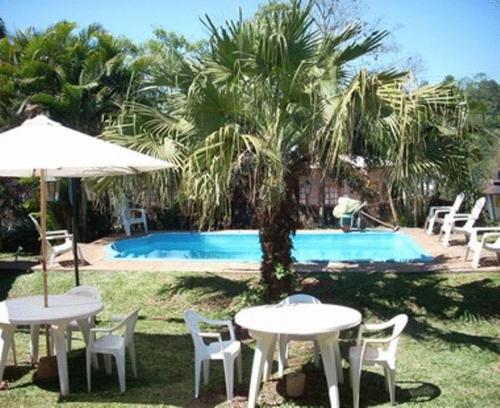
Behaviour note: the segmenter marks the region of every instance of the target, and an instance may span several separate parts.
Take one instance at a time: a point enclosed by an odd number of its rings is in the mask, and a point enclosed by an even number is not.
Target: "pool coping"
[[[461,236],[451,242],[448,248],[443,247],[438,241],[437,235],[428,236],[421,228],[401,228],[400,231],[408,235],[415,240],[418,245],[434,258],[429,262],[398,263],[394,262],[330,262],[298,263],[293,266],[299,272],[402,272],[459,272],[472,271],[471,261],[465,262],[463,259],[466,247]],[[258,273],[260,266],[259,262],[245,262],[206,260],[126,260],[106,259],[105,246],[116,240],[129,238],[122,234],[109,236],[87,244],[80,244],[87,264],[79,267],[81,270],[118,271],[154,271],[177,272],[191,272],[195,271],[233,273]],[[500,271],[500,264],[493,253],[485,252],[481,267],[475,271],[481,272]],[[71,259],[71,254],[65,254],[58,258],[50,269],[55,270],[73,270],[73,263]],[[340,230],[324,229],[318,230],[300,230],[306,233],[344,233]],[[256,230],[229,230],[216,233],[240,233],[251,232]],[[167,231],[171,232],[187,232],[185,231]],[[138,234],[130,238],[142,236]]]

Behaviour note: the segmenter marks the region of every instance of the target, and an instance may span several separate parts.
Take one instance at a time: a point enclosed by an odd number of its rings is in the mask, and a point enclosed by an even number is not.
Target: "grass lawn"
[[[459,407],[495,407],[500,399],[499,319],[500,313],[500,273],[434,274],[367,274],[347,273],[340,275],[336,274],[310,275],[300,281],[301,290],[319,297],[322,301],[351,306],[361,311],[365,319],[376,321],[404,312],[410,315],[409,325],[401,342],[398,356],[397,399],[400,406]],[[58,384],[42,385],[32,383],[34,370],[28,365],[28,333],[22,329],[15,334],[20,367],[7,366],[5,375],[11,389],[0,391],[0,407],[45,406],[66,403],[75,406],[115,406],[132,404],[195,407],[224,406],[224,386],[222,364],[212,363],[210,384],[202,387],[200,400],[193,400],[193,346],[182,319],[182,310],[193,308],[214,317],[232,317],[241,306],[254,275],[239,275],[199,273],[125,272],[96,272],[82,272],[82,283],[96,286],[101,290],[106,307],[99,317],[99,325],[106,325],[111,315],[140,307],[141,311],[136,334],[139,374],[138,381],[128,376],[126,393],[119,394],[116,371],[108,378],[103,369],[93,373],[93,392],[86,393],[83,344],[76,340],[69,358],[71,396],[64,398],[59,397]],[[321,370],[315,369],[312,363],[312,345],[293,343],[289,371],[301,369],[307,373],[306,395],[300,399],[288,400],[284,392],[284,381],[275,379],[265,385],[260,396],[262,406],[328,406],[326,383]],[[41,274],[18,274],[2,270],[0,274],[0,298],[42,293]],[[372,369],[363,373],[361,384],[361,406],[390,406],[381,370]],[[254,343],[249,339],[244,339],[244,383],[236,388],[236,406],[243,406],[249,381]],[[72,273],[50,272],[50,293],[62,293],[73,285]],[[351,406],[351,394],[347,383],[340,388],[341,406]],[[355,331],[342,333],[342,351],[344,355]],[[347,364],[344,360],[345,376],[347,380]]]

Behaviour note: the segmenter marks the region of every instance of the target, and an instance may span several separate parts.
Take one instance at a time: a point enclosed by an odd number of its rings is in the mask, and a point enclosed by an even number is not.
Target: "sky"
[[[457,78],[470,77],[480,71],[500,82],[500,0],[363,0],[363,18],[391,31],[390,42],[395,50],[382,57],[380,64],[398,64],[411,57],[414,62],[420,79],[436,83],[449,73]],[[94,22],[100,23],[115,35],[124,35],[136,41],[142,41],[151,37],[153,28],[160,27],[183,34],[191,40],[206,38],[207,32],[200,20],[206,13],[218,24],[225,20],[237,18],[240,7],[244,17],[250,17],[261,4],[265,4],[265,0],[49,0],[0,0],[0,17],[4,20],[9,31],[14,32],[31,26],[42,29],[62,19],[76,22],[82,27]]]

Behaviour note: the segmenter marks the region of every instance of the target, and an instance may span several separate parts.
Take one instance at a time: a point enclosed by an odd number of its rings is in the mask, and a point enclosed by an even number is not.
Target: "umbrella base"
[[[51,382],[55,382],[58,378],[58,371],[57,360],[56,356],[46,356],[39,359],[38,367],[34,377],[35,381],[40,382],[46,383]]]

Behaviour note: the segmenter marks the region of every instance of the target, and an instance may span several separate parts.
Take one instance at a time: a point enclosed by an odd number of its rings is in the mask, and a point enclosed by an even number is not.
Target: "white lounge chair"
[[[232,322],[229,320],[214,320],[206,318],[191,310],[184,311],[184,319],[191,334],[194,345],[195,357],[195,398],[199,398],[199,393],[201,372],[202,364],[204,375],[204,383],[208,385],[209,376],[210,360],[222,360],[224,366],[227,400],[229,401],[233,399],[234,370],[235,359],[237,364],[238,378],[240,384],[242,381],[242,368],[241,343],[236,339]],[[219,326],[225,326],[229,329],[230,340],[223,341],[220,333],[208,332],[202,332],[200,328],[200,323]],[[217,340],[206,344],[204,343],[204,339],[210,338]]]
[[[148,228],[146,216],[146,210],[142,208],[129,208],[126,204],[121,206],[120,211],[120,216],[122,225],[127,236],[131,236],[131,227],[134,225],[142,225],[145,233],[148,234]]]
[[[481,252],[484,250],[496,253],[500,262],[500,227],[481,227],[479,228],[473,228],[471,232],[465,256],[465,260],[468,260],[469,251],[473,252],[472,264],[473,268],[478,268],[481,256]],[[483,234],[479,240],[478,234]]]
[[[363,365],[377,365],[383,367],[386,380],[386,385],[390,395],[391,405],[395,405],[396,398],[395,393],[396,352],[400,336],[408,321],[408,317],[404,314],[399,314],[388,322],[377,324],[362,324],[359,329],[356,346],[350,348],[349,352],[350,366],[350,381],[353,392],[353,404],[354,408],[359,408],[360,381]],[[369,331],[383,331],[392,327],[392,332],[389,337],[381,338],[363,338],[363,333]],[[379,345],[378,348],[373,346]]]
[[[92,328],[89,337],[89,343],[86,349],[86,359],[87,381],[88,392],[91,392],[91,363],[93,355],[98,354],[104,354],[104,361],[106,373],[111,375],[111,357],[115,357],[119,381],[120,391],[125,393],[126,387],[125,360],[126,349],[128,350],[131,362],[134,378],[137,378],[137,368],[134,338],[134,333],[139,311],[135,310],[112,328]],[[124,335],[119,335],[113,334],[124,327]],[[95,338],[100,334],[104,334],[103,336]]]
[[[72,251],[73,247],[73,234],[71,234],[66,230],[57,230],[53,231],[46,231],[47,257],[47,265],[49,266],[54,263],[56,257],[65,253]],[[30,213],[28,216],[32,221],[41,238],[42,232],[35,213]],[[81,248],[77,243],[78,259],[74,262],[79,262],[79,260],[84,260],[83,254]],[[62,242],[62,243],[55,245],[51,241]]]
[[[279,335],[278,340],[278,357],[279,375],[282,377],[287,364],[288,354],[288,343],[291,341],[309,341],[314,342],[315,360],[315,365],[319,367],[320,359],[320,354],[318,345],[315,336],[285,335]],[[320,300],[310,295],[304,294],[296,294],[288,297],[283,300],[279,305],[297,304],[301,303],[320,304]],[[337,366],[337,374],[339,382],[343,382],[341,359],[340,351],[338,342],[336,342],[334,347],[335,353],[335,359]]]
[[[424,225],[424,229],[427,235],[432,235],[434,228],[435,224],[443,224],[445,216],[448,214],[453,215],[458,212],[463,201],[465,196],[463,192],[457,195],[452,206],[433,206],[429,208],[429,212],[426,220]]]
[[[466,237],[470,236],[475,223],[479,217],[486,201],[485,197],[482,197],[476,201],[469,215],[465,213],[461,214],[456,213],[452,216],[451,214],[446,215],[440,231],[439,240],[443,240],[443,245],[447,248],[452,233],[463,233]],[[464,224],[460,226],[455,225],[459,222],[463,222]]]

